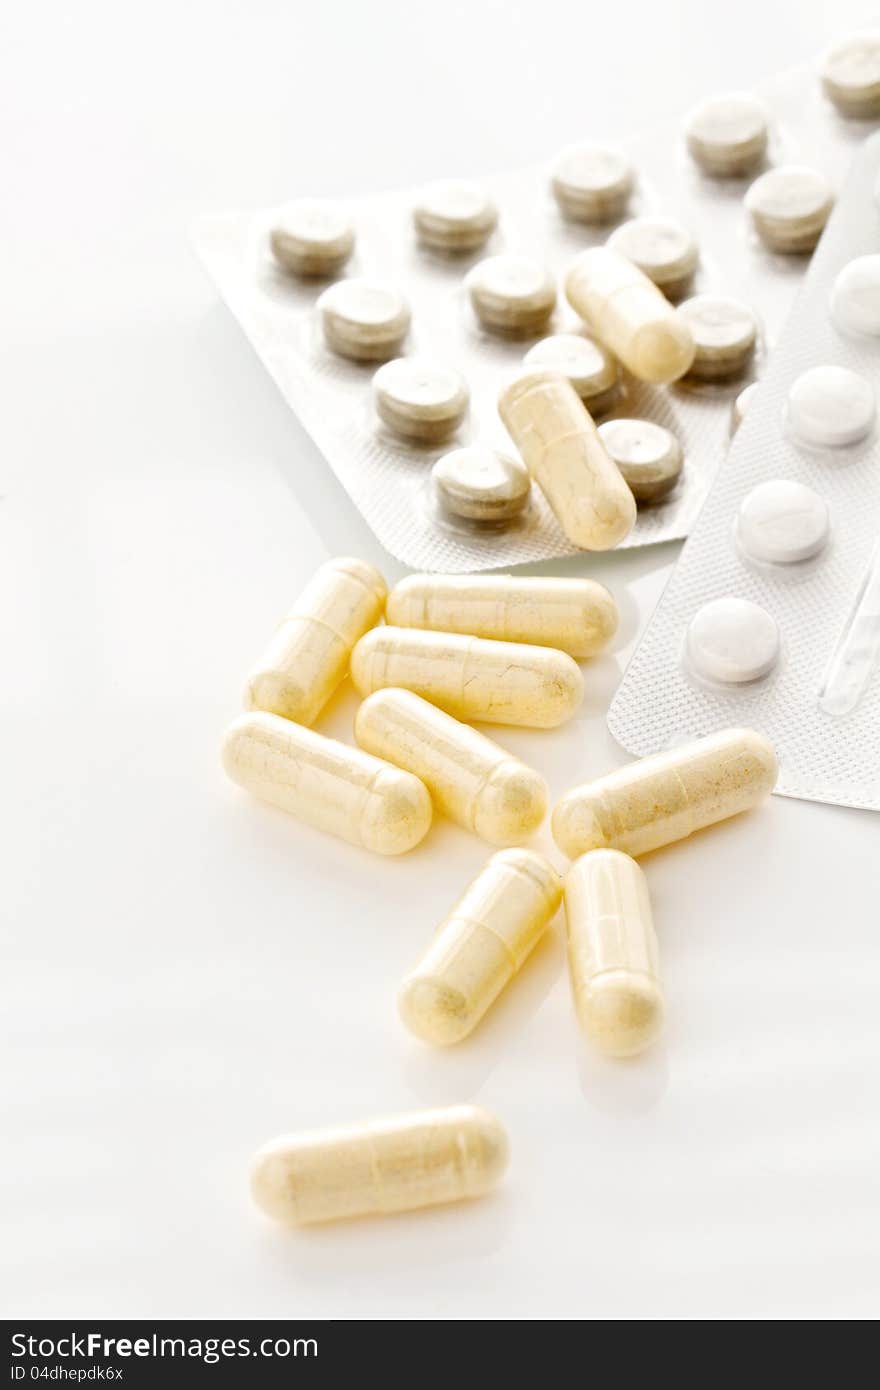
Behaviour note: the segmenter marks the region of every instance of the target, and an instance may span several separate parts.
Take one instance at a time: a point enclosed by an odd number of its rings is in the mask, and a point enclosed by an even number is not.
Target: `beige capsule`
[[[750,729],[732,728],[637,761],[569,792],[554,808],[551,833],[560,849],[571,858],[598,848],[614,848],[636,857],[683,838],[701,829],[756,806],[773,790],[779,770],[774,749],[764,736]]]
[[[431,824],[432,808],[428,790],[417,777],[361,751],[270,713],[260,711],[241,716],[227,729],[222,750],[223,765],[230,778],[253,794],[276,805],[307,824],[379,854],[394,855],[408,851],[423,839]]]
[[[595,424],[568,380],[553,371],[532,371],[519,376],[503,390],[498,403],[499,412],[532,477],[542,491],[568,540],[584,550],[599,551],[613,548],[628,535],[636,519],[636,505],[633,496],[606,451]]]
[[[676,299],[686,292],[698,264],[699,254],[697,244],[685,228],[670,219],[651,217],[640,217],[632,219],[618,227],[607,242],[607,248],[625,257],[641,270],[668,298]]]
[[[381,688],[396,687],[410,690],[462,720],[548,728],[555,727],[572,717],[582,703],[583,679],[579,668],[568,654],[546,647],[487,640],[466,635],[384,626],[367,633],[354,648],[351,664],[352,681],[362,698]]]
[[[429,443],[444,441],[461,425],[468,408],[469,394],[466,384],[458,372],[439,363],[421,359],[404,357],[383,364],[375,374],[372,384],[374,404],[378,415],[387,426],[403,438]]]
[[[652,281],[629,260],[607,246],[588,249],[576,259],[566,278],[566,294],[571,305],[592,331],[638,379],[655,384],[664,384],[678,379],[688,371],[693,360],[695,348],[692,335],[663,294]]]
[[[802,254],[813,250],[826,224],[834,202],[833,191],[823,174],[806,166],[788,165],[768,170],[749,187],[744,203],[757,233],[768,249],[785,254]]]
[[[439,1046],[454,1044],[470,1034],[537,944],[559,907],[562,887],[558,874],[543,856],[524,850],[505,850],[492,856],[446,918],[416,969],[403,981],[398,998],[400,1014],[409,1030],[425,1041]]]
[[[457,575],[413,574],[400,581],[390,591],[386,606],[387,621],[396,626],[462,633],[497,640],[527,643],[559,649],[578,659],[590,658],[607,647],[618,627],[618,609],[610,592],[592,579],[573,577],[537,577],[517,575]]]
[[[516,846],[535,832],[545,817],[548,794],[544,778],[485,736],[409,690],[386,687],[373,693],[358,708],[354,729],[356,741],[364,750],[418,776],[427,787],[436,809],[493,845]]]
[[[618,418],[606,422],[599,427],[599,433],[608,452],[638,502],[647,504],[659,501],[670,493],[679,479],[683,465],[683,451],[678,441],[668,429],[653,422],[637,419]]]
[[[482,1196],[495,1187],[508,1166],[509,1146],[505,1129],[491,1113],[474,1106],[463,1105],[412,1112],[353,1125],[282,1136],[263,1147],[252,1161],[250,1184],[253,1201],[270,1219],[296,1226],[351,1217],[389,1214]]]
[[[556,303],[556,287],[552,278],[542,265],[524,256],[505,254],[487,258],[474,266],[465,279],[465,286],[475,313],[484,327],[494,331],[516,335],[537,333],[544,329],[552,314]]]
[[[322,564],[276,632],[256,668],[249,675],[244,695],[244,708],[266,710],[302,724],[311,725],[347,673],[352,648],[359,637],[382,618],[387,591],[384,579],[373,566],[354,558],[342,557]]]
[[[433,250],[450,253],[464,253],[478,249],[486,242],[497,225],[498,215],[494,203],[478,185],[465,180],[445,180],[433,183],[422,191],[413,209],[413,220],[418,241]]]
[[[564,895],[570,976],[578,1019],[585,1033],[602,1052],[615,1057],[635,1056],[655,1041],[662,1028],[664,1007],[658,968],[658,950],[645,874],[632,858],[613,849],[600,849],[579,858],[570,868],[565,880]]]
[[[355,241],[354,228],[346,211],[335,203],[314,199],[302,199],[288,205],[280,211],[270,230],[270,247],[275,260],[286,270],[305,276],[326,276],[339,272],[351,256]]]
[[[411,316],[409,307],[404,297],[392,286],[360,278],[340,280],[324,291],[316,303],[327,345],[340,355],[357,361],[377,361],[397,356],[409,329]]]

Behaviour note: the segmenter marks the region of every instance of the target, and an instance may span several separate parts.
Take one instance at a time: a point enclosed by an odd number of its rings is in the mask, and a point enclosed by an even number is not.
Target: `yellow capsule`
[[[408,1028],[422,1040],[438,1045],[450,1045],[468,1036],[524,962],[557,912],[563,887],[555,870],[541,855],[512,848],[493,855],[447,917],[416,969],[403,981],[398,1000],[401,1017]]]
[[[606,647],[617,630],[618,612],[612,595],[601,585],[587,578],[529,577],[514,575],[481,575],[477,576],[413,574],[399,582],[389,593],[386,608],[387,621],[396,626],[462,633],[480,637],[554,647],[580,659],[592,656]]]
[[[246,709],[264,710],[308,726],[313,722],[347,673],[351,651],[357,639],[382,618],[387,591],[384,579],[375,567],[354,558],[338,558],[321,566],[276,632],[260,662],[248,679],[244,700]]]
[[[658,978],[658,950],[645,874],[632,858],[615,850],[597,850],[576,860],[565,878],[564,895],[570,973],[577,1015],[582,1028],[600,1050],[609,1055],[623,1057],[638,1054],[657,1038],[663,1022],[663,998]]]
[[[547,785],[542,777],[480,733],[408,690],[388,688],[374,692],[359,707],[355,721],[355,739],[364,750],[418,776],[426,785],[436,808],[464,827],[494,845],[517,845],[530,836],[542,822],[547,808]]]
[[[509,1153],[507,1134],[497,1118],[475,1106],[462,1105],[413,1112],[354,1125],[283,1136],[266,1145],[256,1154],[251,1171],[251,1193],[256,1204],[268,1217],[288,1225],[301,1225],[344,1218],[393,1213],[482,1196],[495,1187],[506,1169]]]
[[[637,856],[686,837],[703,828],[755,806],[772,791],[779,771],[775,752],[766,738],[755,731],[735,727],[635,762],[569,792],[553,809],[552,833],[559,848],[571,858],[597,848],[610,847]]]
[[[226,731],[222,753],[224,767],[230,778],[255,795],[278,806],[305,823],[380,854],[393,855],[407,851],[420,842],[431,825],[432,809],[429,793],[419,778],[357,749],[321,735],[305,727],[266,712],[254,712],[240,716]]]
[[[411,690],[456,717],[467,721],[502,723],[534,727],[556,727],[574,714],[582,701],[583,679],[579,668],[567,654],[550,648],[489,640],[457,634],[385,626],[371,630],[357,643],[351,658],[351,677],[357,691],[363,698],[376,690],[392,686]]]
[[[638,379],[657,384],[669,383],[685,375],[693,362],[695,347],[691,331],[662,293],[644,273],[623,256],[609,247],[596,247],[581,253],[575,261],[566,279],[566,294],[571,305],[591,330],[624,364]]]
[[[568,379],[551,371],[532,371],[520,375],[501,392],[498,410],[534,481],[539,485],[566,537],[577,547],[595,552],[616,546],[630,532],[637,516],[634,497],[607,452],[593,420]]]

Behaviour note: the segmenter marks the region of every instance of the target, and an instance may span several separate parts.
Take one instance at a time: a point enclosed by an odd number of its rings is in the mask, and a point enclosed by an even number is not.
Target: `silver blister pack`
[[[861,148],[810,268],[805,286],[703,509],[610,708],[608,722],[613,734],[629,752],[643,756],[730,725],[751,726],[766,734],[776,746],[782,768],[776,791],[787,796],[880,810],[880,437],[876,417],[876,397],[880,383],[880,137],[877,133]],[[707,605],[730,596],[756,604],[775,621],[781,642],[777,665],[762,678],[723,690],[694,677],[687,644],[695,615]],[[827,505],[828,540],[816,554],[790,564],[761,563],[741,545],[743,502],[777,479],[807,487]],[[873,425],[859,438],[826,446],[793,430],[793,405],[817,368],[856,373],[862,394],[874,407]],[[853,412],[833,424],[862,433],[858,415]],[[848,313],[872,331],[857,331],[839,310],[848,303]],[[862,283],[842,279],[858,262]],[[853,291],[848,302],[840,299],[844,283]]]
[[[472,441],[511,452],[511,445],[496,412],[497,394],[538,336],[584,329],[561,292],[552,323],[533,339],[509,341],[480,329],[464,293],[463,276],[482,257],[513,250],[541,261],[559,280],[579,250],[605,242],[614,226],[592,227],[563,220],[550,191],[547,167],[537,166],[480,180],[500,210],[499,224],[487,245],[474,255],[441,257],[417,246],[412,225],[413,189],[364,199],[350,204],[358,239],[346,276],[366,276],[398,285],[412,306],[412,327],[404,350],[445,362],[463,375],[472,391],[470,415],[456,438],[440,447],[409,446],[391,437],[372,412],[370,382],[377,363],[360,365],[335,355],[324,343],[314,304],[327,283],[295,279],[276,268],[267,248],[273,210],[206,216],[194,228],[196,250],[267,369],[384,547],[401,562],[419,570],[466,572],[550,559],[576,553],[535,486],[526,513],[503,527],[451,522],[439,517],[430,484],[431,465],[446,450]],[[681,121],[627,141],[616,141],[634,163],[638,180],[625,217],[658,214],[678,220],[697,239],[701,258],[691,293],[712,292],[744,300],[757,315],[762,334],[750,375],[760,375],[802,280],[807,258],[771,254],[762,247],[751,228],[742,201],[751,178],[714,179],[701,174],[685,150]],[[687,536],[728,446],[731,401],[750,377],[725,385],[649,387],[628,378],[610,416],[638,416],[669,427],[684,448],[685,464],[679,483],[668,499],[643,509],[624,546],[640,546]],[[842,119],[824,98],[816,71],[804,67],[756,88],[768,106],[771,123],[769,164],[801,162],[821,170],[837,188],[856,145],[869,128],[864,122]]]

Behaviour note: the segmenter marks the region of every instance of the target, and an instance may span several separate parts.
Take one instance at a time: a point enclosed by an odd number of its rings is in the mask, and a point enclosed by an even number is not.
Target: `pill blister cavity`
[[[432,467],[432,483],[438,506],[452,516],[476,522],[504,522],[519,516],[528,504],[531,486],[528,470],[520,460],[485,446],[472,445],[446,453]]]
[[[441,442],[449,437],[461,424],[468,408],[469,394],[467,386],[460,374],[450,367],[424,359],[400,358],[384,364],[373,377],[373,398],[377,413],[384,423],[402,438],[429,443]]]
[[[719,95],[703,102],[690,113],[685,126],[685,136],[688,149],[695,162],[705,173],[718,177],[736,177],[750,172],[760,165],[765,155],[768,142],[768,117],[766,107],[758,98],[748,92],[733,92]]]
[[[780,635],[775,619],[763,608],[749,600],[733,597],[724,597],[707,603],[693,617],[688,628],[686,640],[687,661],[694,674],[708,682],[726,685],[740,685],[753,682],[767,676],[777,664],[780,652]]]
[[[844,332],[880,337],[880,253],[854,258],[840,271],[833,285],[831,295],[831,313],[835,325]]]
[[[558,154],[551,168],[551,187],[561,211],[569,219],[590,224],[599,224],[617,220],[624,212],[633,189],[635,177],[632,165],[622,152],[609,145],[583,143],[567,147]]]
[[[395,356],[400,350],[410,325],[410,309],[404,296],[393,286],[360,278],[339,281],[323,292],[316,304],[327,345],[340,355],[356,360],[381,360]]]
[[[608,248],[625,257],[640,269],[668,298],[679,299],[689,288],[699,260],[699,250],[696,242],[687,229],[671,219],[651,217],[639,217],[622,224],[608,239]]]
[[[449,253],[467,253],[481,248],[489,238],[497,225],[498,215],[495,204],[478,184],[462,180],[446,180],[433,183],[422,190],[413,208],[413,222],[417,238],[421,244],[434,250]]]
[[[319,277],[337,274],[350,258],[355,244],[355,230],[347,211],[339,204],[327,200],[301,199],[287,205],[277,213],[270,228],[269,243],[275,261],[285,270],[298,275]]]
[[[619,373],[616,361],[610,352],[600,343],[586,335],[570,334],[557,334],[543,339],[532,347],[524,357],[524,366],[554,371],[567,378],[593,415],[600,413],[612,404],[618,393]]]
[[[475,313],[483,326],[498,333],[524,336],[541,332],[548,323],[556,304],[556,288],[552,277],[540,263],[524,256],[504,254],[487,258],[474,266],[465,279],[465,286]]]
[[[828,96],[845,116],[866,119],[880,115],[880,31],[853,34],[834,46],[825,58],[822,74],[823,87]]]
[[[667,429],[651,421],[621,418],[608,421],[599,426],[599,434],[612,460],[616,464],[637,502],[644,504],[659,501],[670,493],[678,481],[683,465],[683,452],[677,438]]]
[[[745,205],[757,233],[768,249],[785,254],[799,254],[812,251],[818,241],[830,214],[834,199],[833,191],[823,173],[805,166],[789,165],[771,169],[752,184],[746,194]]]
[[[802,373],[789,388],[787,407],[789,427],[797,440],[806,445],[816,447],[839,448],[860,443],[872,432],[876,415],[876,401],[873,388],[867,380],[850,369],[834,365],[822,365]]]
[[[695,353],[689,376],[701,380],[722,380],[741,375],[753,356],[757,340],[758,330],[757,320],[749,306],[737,300],[722,296],[705,294],[693,297],[679,306],[677,312],[690,329],[695,345]]]
[[[747,557],[760,562],[788,565],[811,559],[824,549],[828,541],[830,527],[828,509],[823,499],[809,487],[791,480],[778,479],[765,482],[752,489],[741,502],[737,518],[737,537],[739,545]]]

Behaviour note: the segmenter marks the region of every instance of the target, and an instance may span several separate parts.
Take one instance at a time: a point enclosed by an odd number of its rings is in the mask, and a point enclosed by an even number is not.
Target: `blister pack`
[[[277,258],[302,252],[294,236],[270,246],[279,210],[205,217],[193,231],[198,253],[268,370],[382,544],[394,557],[415,569],[456,572],[505,567],[576,553],[536,485],[520,508],[518,461],[497,477],[488,454],[514,453],[497,412],[498,393],[532,348],[548,335],[572,334],[588,345],[583,324],[558,290],[550,317],[538,313],[547,286],[535,284],[526,297],[537,313],[517,336],[487,328],[474,314],[474,295],[482,293],[487,315],[497,311],[497,285],[467,288],[466,279],[486,257],[511,253],[547,270],[551,294],[579,252],[615,236],[623,253],[637,255],[629,240],[633,218],[669,218],[695,241],[699,260],[693,275],[688,246],[672,254],[663,226],[652,233],[680,282],[661,285],[670,296],[730,296],[751,309],[758,326],[757,346],[746,350],[735,371],[658,388],[622,372],[617,386],[592,406],[599,420],[635,417],[667,428],[683,451],[684,465],[672,491],[646,496],[624,547],[681,538],[689,532],[729,442],[732,401],[752,377],[762,374],[767,352],[785,321],[808,260],[803,252],[820,231],[808,213],[800,216],[800,245],[780,243],[772,203],[746,208],[745,195],[763,168],[810,166],[821,185],[839,186],[857,144],[872,127],[858,112],[843,117],[823,93],[818,74],[811,67],[782,75],[759,90],[768,126],[760,142],[712,121],[680,122],[619,144],[635,171],[634,185],[601,209],[602,224],[585,223],[558,178],[554,197],[549,167],[533,167],[480,181],[499,217],[479,249],[437,250],[429,207],[418,238],[413,224],[420,193],[410,190],[360,200],[349,207],[355,237],[352,251],[345,228],[325,228],[326,262],[348,290],[318,308],[330,280],[292,274],[279,267]],[[380,357],[399,355],[443,364],[446,377],[430,379],[455,421],[456,378],[469,388],[469,409],[447,440],[405,442],[394,430],[393,404],[380,415],[371,383]],[[335,332],[347,332],[345,296],[356,297],[363,278],[400,289],[385,302],[387,349],[366,346],[372,361],[353,361],[328,344]],[[471,444],[484,451],[486,485],[474,509],[445,507],[431,466],[449,451]],[[634,454],[658,451],[657,431],[646,440],[623,436],[620,446]],[[461,459],[439,481],[455,507]],[[480,475],[481,457],[464,461]],[[393,373],[382,398],[394,397]]]
[[[754,727],[772,739],[781,761],[777,791],[783,795],[880,810],[880,442],[876,399],[880,373],[880,137],[877,133],[861,149],[811,265],[804,289],[708,498],[609,710],[609,728],[626,750],[642,756],[733,724]]]

